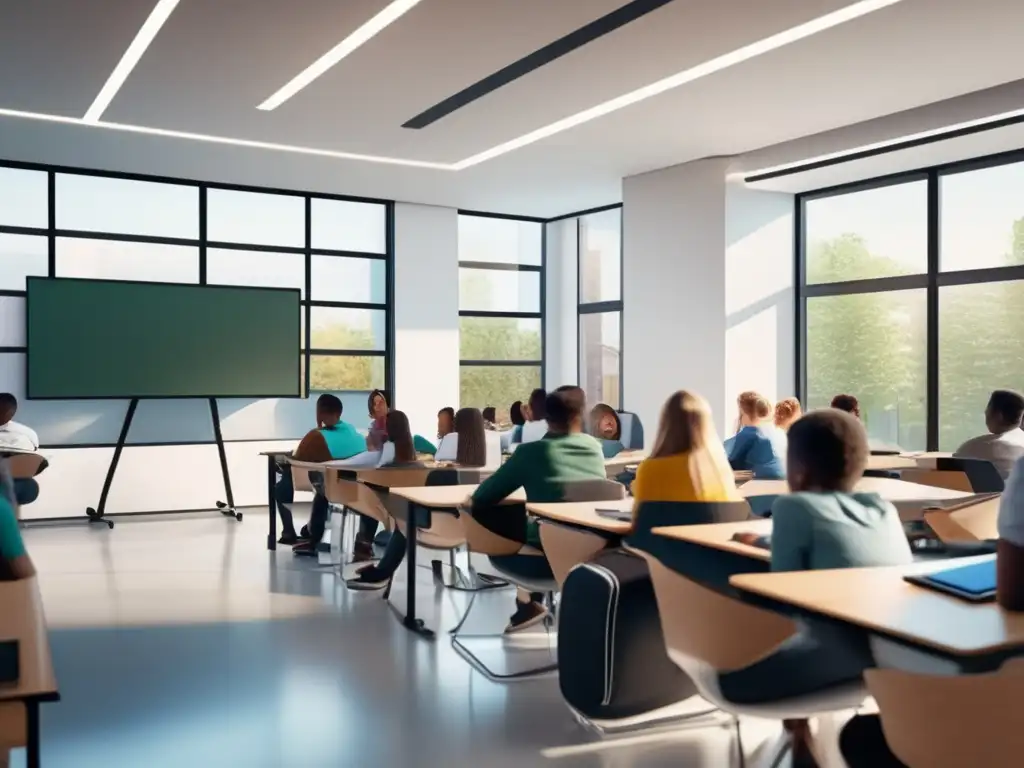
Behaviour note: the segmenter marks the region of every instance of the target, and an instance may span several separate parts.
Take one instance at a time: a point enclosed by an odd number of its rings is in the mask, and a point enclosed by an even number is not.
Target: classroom
[[[1019,53],[1024,4],[987,0],[547,0],[364,0],[332,3],[36,0],[6,5],[0,28],[0,768],[366,768],[370,766],[612,768],[1017,768],[1024,742],[1015,714],[1024,697],[1024,61]]]

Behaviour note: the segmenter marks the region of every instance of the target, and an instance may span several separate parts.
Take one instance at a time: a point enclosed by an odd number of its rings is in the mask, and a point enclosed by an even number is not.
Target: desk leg
[[[38,701],[25,701],[27,724],[26,764],[28,768],[40,768],[41,764],[40,749],[40,728],[39,713],[40,705]]]
[[[268,502],[269,530],[267,543],[267,547],[270,552],[276,550],[277,516],[276,499],[275,495],[276,483],[276,461],[274,456],[267,456],[268,476]]]
[[[406,615],[403,619],[403,624],[406,628],[427,639],[434,639],[435,633],[424,625],[423,620],[416,618],[416,561],[419,515],[420,507],[410,502],[408,506],[407,529],[407,553],[406,557],[407,577],[407,604]]]

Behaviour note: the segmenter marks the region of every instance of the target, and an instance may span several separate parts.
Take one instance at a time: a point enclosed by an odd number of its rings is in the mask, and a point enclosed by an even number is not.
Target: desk
[[[25,710],[25,733],[28,768],[37,768],[40,764],[40,734],[39,703],[46,701],[55,701],[59,699],[57,684],[53,670],[47,630],[37,579],[30,579],[0,583],[0,639],[19,641],[19,680],[15,686],[0,686],[0,705],[7,703],[22,703]]]
[[[269,525],[267,545],[268,550],[272,551],[276,550],[277,538],[277,512],[275,491],[276,487],[276,473],[278,462],[291,456],[291,451],[274,450],[276,451],[261,451],[260,455],[267,457],[268,475],[268,511]]]
[[[407,600],[406,613],[402,620],[404,626],[424,638],[431,639],[435,637],[434,631],[426,627],[421,619],[417,619],[415,606],[416,576],[417,528],[430,526],[431,510],[457,509],[477,489],[478,485],[449,485],[442,486],[391,487],[390,494],[406,501],[407,549],[406,557],[407,579]],[[526,503],[525,491],[520,488],[500,503],[504,504]]]
[[[527,503],[526,508],[528,512],[544,519],[576,527],[588,529],[617,536],[627,535],[632,530],[632,523],[615,520],[598,515],[597,509],[613,509],[625,511],[632,511],[635,499],[627,498],[622,500],[608,501],[551,503]]]
[[[930,506],[940,506],[944,503],[966,499],[974,495],[972,493],[925,485],[889,478],[864,477],[859,480],[855,488],[856,492],[872,492],[893,503],[898,508],[902,521],[920,520],[922,508]],[[784,495],[790,493],[786,480],[753,480],[739,487],[740,494],[747,498],[759,496]]]
[[[738,522],[654,528],[652,532],[666,538],[698,545],[770,563],[771,551],[731,540],[734,534],[742,532],[754,533],[760,536],[770,536],[772,531],[772,519],[754,519]]]
[[[754,595],[772,605],[796,608],[801,612],[855,625],[870,632],[942,655],[974,670],[993,669],[1009,656],[1024,653],[1024,614],[1005,611],[995,603],[974,604],[905,582],[904,575],[926,573],[983,561],[992,555],[891,567],[738,575],[730,578],[730,584],[740,591]]]
[[[608,478],[612,479],[623,471],[629,466],[636,465],[643,461],[647,457],[647,453],[642,450],[625,450],[611,458],[605,459],[606,475]]]
[[[917,460],[913,457],[902,455],[871,455],[868,459],[866,470],[883,471],[898,471],[906,469],[915,469],[920,466]]]

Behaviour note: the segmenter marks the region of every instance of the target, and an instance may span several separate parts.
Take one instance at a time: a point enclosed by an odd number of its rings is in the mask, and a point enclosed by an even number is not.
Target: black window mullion
[[[938,275],[940,263],[940,188],[938,174],[932,171],[928,176],[927,199],[927,245],[928,269],[926,316],[926,447],[928,451],[938,451],[939,435],[939,314]]]
[[[56,194],[55,173],[49,170],[48,178],[48,277],[56,277],[56,237],[55,233],[56,227]]]
[[[312,280],[311,275],[312,256],[310,252],[312,233],[311,213],[312,207],[312,197],[306,196],[304,200],[304,236],[305,240],[304,251],[304,281],[305,305],[303,309],[305,320],[304,332],[305,364],[306,375],[305,379],[304,396],[309,399],[310,393],[311,367],[311,284]]]
[[[198,202],[199,208],[198,212],[199,218],[199,236],[200,240],[199,249],[199,282],[202,286],[207,284],[207,189],[205,185],[200,185]]]

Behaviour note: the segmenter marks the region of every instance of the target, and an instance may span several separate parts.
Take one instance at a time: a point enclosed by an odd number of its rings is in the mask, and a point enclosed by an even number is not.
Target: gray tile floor
[[[430,571],[419,568],[418,611],[439,634],[435,643],[426,642],[403,629],[379,593],[349,593],[332,572],[293,558],[287,547],[272,555],[265,550],[266,520],[263,510],[250,510],[241,524],[214,515],[120,520],[116,527],[36,527],[26,531],[26,542],[39,570],[63,701],[43,709],[43,761],[48,768],[238,766],[248,768],[367,766],[551,766],[555,768],[695,766],[722,768],[736,763],[735,743],[729,730],[717,727],[604,740],[579,725],[563,702],[555,678],[496,685],[478,674],[455,653],[443,631],[455,624],[467,596],[432,586]],[[481,631],[500,630],[509,614],[510,590],[480,596],[473,621]],[[756,722],[743,730],[747,749],[772,732],[770,725]],[[391,602],[404,607],[405,589],[396,585]],[[22,755],[14,753],[12,766],[22,766]]]

